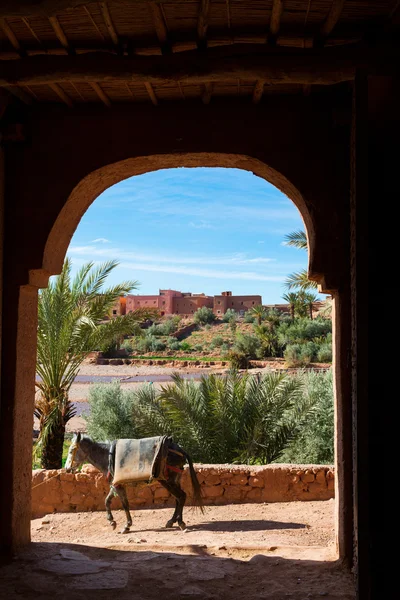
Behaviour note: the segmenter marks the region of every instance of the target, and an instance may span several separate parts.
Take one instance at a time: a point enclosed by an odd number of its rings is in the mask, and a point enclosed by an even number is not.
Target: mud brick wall
[[[205,505],[256,502],[279,502],[321,500],[327,500],[334,497],[334,470],[332,466],[320,465],[273,465],[259,466],[237,465],[194,465],[201,485]],[[80,473],[71,474],[63,470],[36,470],[32,472],[32,519],[53,512],[72,512],[105,510],[104,501],[109,489],[109,485],[103,475],[91,465],[85,465]],[[157,481],[150,484],[127,485],[127,491],[131,508],[143,508],[174,505],[174,499]],[[182,478],[182,486],[188,496],[187,501],[188,506],[192,503],[192,490],[188,471],[186,468]],[[113,501],[113,507],[120,508],[120,501],[116,497]]]

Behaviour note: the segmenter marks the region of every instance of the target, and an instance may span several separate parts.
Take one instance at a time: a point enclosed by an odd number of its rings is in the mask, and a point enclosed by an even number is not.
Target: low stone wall
[[[327,500],[334,497],[334,467],[323,465],[275,465],[259,466],[237,465],[195,465],[198,479],[201,484],[204,504],[223,504],[257,502],[277,502]],[[105,510],[104,501],[110,487],[103,475],[91,465],[85,465],[80,473],[67,473],[63,470],[34,470],[32,476],[32,518],[36,518],[52,512],[64,512]],[[174,506],[174,498],[157,482],[149,484],[129,485],[127,489],[130,506],[141,508],[160,506]],[[192,504],[192,490],[187,467],[182,477],[182,487],[188,495],[187,504]],[[113,499],[113,507],[119,507],[120,499]]]

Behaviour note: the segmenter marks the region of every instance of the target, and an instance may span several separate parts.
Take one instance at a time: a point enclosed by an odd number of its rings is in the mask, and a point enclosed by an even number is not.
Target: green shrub
[[[233,348],[234,351],[245,356],[249,359],[254,359],[258,357],[260,353],[261,349],[261,342],[259,338],[255,336],[250,334],[241,333],[237,335]]]
[[[193,315],[193,319],[196,324],[203,325],[209,324],[215,321],[216,317],[213,312],[212,309],[204,306],[204,307],[199,308]]]
[[[249,358],[244,353],[236,351],[234,350],[229,351],[227,355],[227,359],[229,362],[232,370],[247,369],[249,365]]]
[[[244,316],[244,322],[247,323],[255,323],[256,319],[255,316],[253,316],[251,312],[247,311],[246,312]]]
[[[222,355],[226,355],[230,351],[230,347],[229,343],[225,342],[221,345],[221,353]]]
[[[333,377],[331,370],[324,373],[313,371],[298,375],[303,379],[305,396],[314,407],[313,411],[309,415],[298,437],[290,443],[280,458],[280,462],[303,464],[334,464],[334,410]]]
[[[224,342],[224,338],[221,336],[215,336],[212,340],[210,346],[210,348],[220,347],[222,346]]]
[[[132,419],[132,413],[134,400],[134,396],[133,392],[123,392],[119,382],[111,382],[113,383],[90,384],[89,390],[88,401],[90,408],[90,413],[84,416],[87,422],[87,427],[88,435],[94,439],[101,441],[112,440],[120,438],[135,438],[139,437]]]
[[[202,352],[203,350],[203,346],[200,344],[196,344],[198,345],[193,346],[192,350],[196,352]]]
[[[125,339],[121,345],[121,348],[126,350],[127,353],[130,354],[132,353],[134,347],[133,340],[130,338],[126,339]]]
[[[189,352],[193,349],[192,348],[191,344],[186,341],[182,341],[181,343],[180,341],[180,350],[184,352]]]
[[[229,323],[232,317],[236,319],[237,317],[236,311],[230,308],[223,314],[222,321],[225,323]]]
[[[166,348],[166,344],[160,340],[156,339],[153,339],[151,342],[151,351],[154,352],[161,352],[165,350]]]
[[[179,351],[181,347],[181,345],[179,341],[175,339],[173,343],[172,341],[169,345],[169,349],[175,351]]]
[[[325,344],[321,344],[317,353],[317,360],[318,362],[327,363],[331,363],[332,361],[332,344],[330,343],[323,343]]]
[[[314,342],[310,341],[303,344],[298,344],[288,345],[284,352],[284,356],[286,363],[288,367],[303,367],[307,366],[312,362],[316,360],[318,350],[318,346]]]
[[[326,337],[332,332],[332,324],[330,320],[318,318],[313,320],[306,318],[302,318],[292,322],[285,321],[280,323],[277,332],[280,345],[283,347],[287,345],[299,343],[316,338]]]

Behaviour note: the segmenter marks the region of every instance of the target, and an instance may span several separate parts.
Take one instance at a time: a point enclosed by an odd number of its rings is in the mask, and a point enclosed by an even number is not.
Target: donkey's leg
[[[105,500],[106,511],[107,513],[107,518],[110,523],[110,524],[115,531],[116,525],[116,523],[113,517],[111,510],[111,503],[114,493],[114,488],[111,486],[108,494]]]
[[[186,493],[182,489],[179,482],[168,479],[167,481],[161,480],[160,482],[176,499],[176,505],[174,513],[171,519],[167,522],[166,527],[171,528],[175,522],[178,522],[178,526],[183,530],[186,529],[186,525],[183,520],[182,515],[183,509],[186,499]]]
[[[120,533],[128,533],[130,532],[130,528],[132,525],[132,520],[129,508],[129,504],[127,496],[125,487],[123,486],[116,486],[116,491],[120,499],[125,512],[127,518],[127,522],[125,527],[122,529]]]

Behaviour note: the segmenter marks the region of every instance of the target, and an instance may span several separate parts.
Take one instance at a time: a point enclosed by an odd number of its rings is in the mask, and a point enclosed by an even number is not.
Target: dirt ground
[[[189,508],[185,509],[186,532],[177,529],[167,530],[163,526],[171,514],[171,508],[132,511],[133,525],[129,534],[122,535],[110,529],[104,512],[70,514],[52,514],[32,521],[32,546],[0,571],[0,598],[22,599],[26,598],[80,600],[106,600],[117,597],[121,600],[174,600],[178,599],[253,600],[303,600],[323,598],[330,600],[355,600],[352,575],[336,560],[334,542],[334,500],[321,502],[303,502],[220,506],[206,507],[204,515]],[[113,512],[120,529],[124,523],[124,512],[117,510]]]

